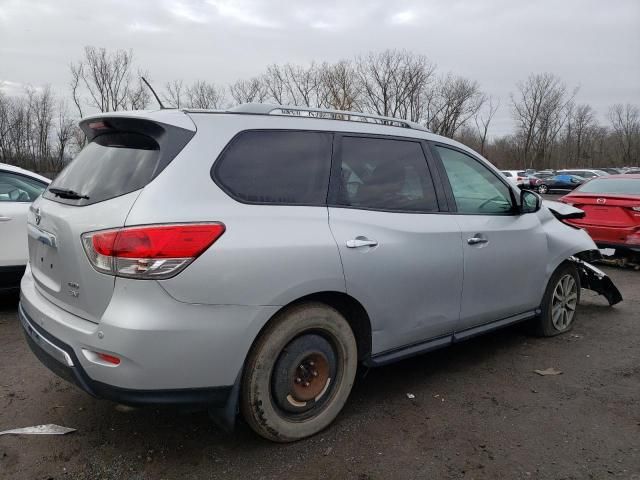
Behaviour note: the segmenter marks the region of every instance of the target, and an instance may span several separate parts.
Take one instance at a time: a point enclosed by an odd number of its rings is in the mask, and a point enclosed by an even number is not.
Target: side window
[[[242,133],[234,139],[214,165],[213,176],[230,195],[238,200],[250,203],[300,205],[325,205],[329,179],[333,136],[329,133],[313,132],[281,131],[248,131]]]
[[[439,146],[435,146],[443,162],[452,189],[458,212],[465,214],[502,214],[509,213],[513,210],[510,189],[496,177],[491,170],[475,159],[458,151]]]
[[[344,137],[342,141],[341,168],[341,176],[338,188],[338,205],[381,210],[404,211],[434,211],[438,208],[433,184],[429,174],[426,160],[420,143],[413,141],[358,137]]]
[[[0,171],[0,202],[32,202],[45,190],[46,185],[43,183],[25,176],[3,171]]]

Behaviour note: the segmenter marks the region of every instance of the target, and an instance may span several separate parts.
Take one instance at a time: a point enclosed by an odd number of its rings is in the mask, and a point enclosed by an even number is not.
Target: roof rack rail
[[[401,119],[357,112],[296,106],[254,103],[245,103],[227,110],[228,112],[233,113],[268,115],[296,116],[305,118],[328,119],[332,120],[353,121],[405,128],[431,132],[429,129],[415,122],[405,120]]]

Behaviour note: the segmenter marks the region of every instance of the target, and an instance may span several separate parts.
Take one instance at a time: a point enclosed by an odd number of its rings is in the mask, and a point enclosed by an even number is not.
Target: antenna
[[[154,96],[160,107],[160,109],[165,109],[165,108],[160,99],[148,81],[142,76],[141,75],[141,79],[146,85],[150,90]]]

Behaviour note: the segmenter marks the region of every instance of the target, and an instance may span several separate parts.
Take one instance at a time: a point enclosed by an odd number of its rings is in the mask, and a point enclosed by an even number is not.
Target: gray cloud
[[[0,89],[10,94],[20,90],[20,84],[43,85],[49,83],[59,93],[66,93],[69,76],[68,63],[79,58],[85,45],[133,49],[138,67],[148,71],[156,86],[178,77],[188,81],[200,79],[224,83],[262,72],[272,62],[334,61],[372,50],[403,48],[428,56],[442,72],[450,71],[477,80],[486,92],[501,99],[502,105],[492,129],[495,134],[507,133],[513,128],[507,102],[516,82],[532,72],[550,71],[561,76],[570,87],[581,87],[576,101],[590,103],[603,117],[609,104],[621,102],[640,103],[640,1],[618,0],[607,2],[584,0],[517,2],[509,0],[478,1],[472,0],[395,1],[373,0],[331,0],[320,2],[308,0],[178,0],[103,0],[99,2],[39,0],[0,0]]]

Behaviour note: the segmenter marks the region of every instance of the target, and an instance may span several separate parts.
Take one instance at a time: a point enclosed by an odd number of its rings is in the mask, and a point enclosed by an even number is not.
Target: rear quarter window
[[[330,171],[333,135],[325,132],[289,131],[266,130],[243,132],[236,136],[225,149],[212,167],[212,178],[229,195],[240,202],[260,204],[304,205],[316,206],[326,204],[327,193]]]

